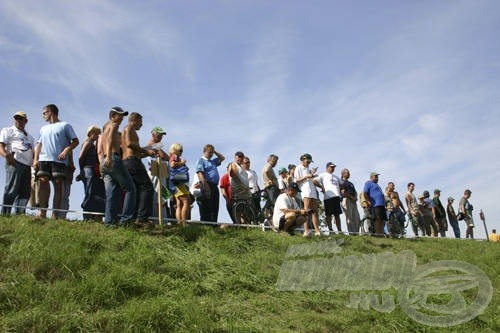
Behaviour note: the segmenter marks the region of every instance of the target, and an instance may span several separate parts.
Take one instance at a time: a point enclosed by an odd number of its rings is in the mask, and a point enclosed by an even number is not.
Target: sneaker
[[[309,237],[310,233],[309,235],[309,231],[305,232],[307,231],[304,231],[303,236],[304,237]]]

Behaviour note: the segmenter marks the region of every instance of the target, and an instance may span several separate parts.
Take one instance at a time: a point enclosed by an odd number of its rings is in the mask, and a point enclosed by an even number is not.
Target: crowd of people
[[[240,200],[253,200],[255,206],[259,206],[259,191],[264,190],[274,207],[271,222],[275,229],[287,232],[298,226],[303,226],[303,236],[320,235],[320,213],[324,215],[324,222],[330,231],[342,232],[340,215],[344,214],[348,233],[354,235],[364,231],[363,225],[367,219],[371,221],[374,235],[385,235],[387,221],[392,219],[403,226],[408,218],[415,235],[445,237],[449,224],[456,238],[461,238],[459,221],[466,221],[466,238],[474,238],[473,205],[469,202],[471,191],[466,189],[456,212],[453,204],[455,199],[449,196],[445,205],[441,201],[439,189],[434,190],[432,199],[428,190],[416,196],[414,183],[408,183],[404,196],[399,195],[393,182],[389,182],[384,191],[378,183],[378,173],[373,171],[359,193],[350,180],[350,171],[344,167],[339,176],[335,175],[336,164],[328,161],[323,172],[311,167],[312,157],[309,153],[301,155],[299,164],[276,168],[279,157],[273,153],[269,156],[262,170],[260,183],[258,173],[251,168],[250,157],[238,150],[220,178],[218,169],[226,158],[211,145],[206,143],[193,171],[189,169],[183,155],[183,146],[179,143],[173,143],[167,151],[161,142],[166,132],[156,125],[151,131],[151,138],[144,146],[140,144],[137,132],[142,128],[142,117],[139,113],[126,111],[119,107],[112,107],[109,112],[109,120],[101,127],[94,125],[89,126],[77,160],[79,169],[75,179],[83,182],[85,194],[82,204],[84,219],[102,221],[106,226],[133,225],[150,228],[158,221],[158,216],[165,216],[183,223],[191,218],[191,210],[195,202],[199,209],[200,220],[206,222],[218,222],[220,192],[224,198],[226,208],[233,223],[240,223],[233,213],[233,203]],[[36,218],[46,218],[52,186],[53,194],[51,219],[65,218],[69,207],[70,190],[76,169],[73,152],[80,142],[72,126],[59,118],[59,110],[55,104],[49,104],[43,108],[42,117],[48,123],[41,128],[37,139],[27,132],[28,115],[21,110],[13,114],[14,125],[0,130],[0,155],[5,159],[6,181],[3,197],[2,215],[14,213],[24,214],[28,205],[38,210]],[[362,207],[363,219],[359,213],[358,205]],[[127,124],[120,128],[126,116]]]

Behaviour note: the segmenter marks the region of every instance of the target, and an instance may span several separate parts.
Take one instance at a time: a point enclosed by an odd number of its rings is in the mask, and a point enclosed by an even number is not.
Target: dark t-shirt
[[[355,189],[354,184],[347,180],[342,180],[340,185],[341,193],[343,189],[344,190],[351,196],[356,197],[357,195],[357,193]]]
[[[446,212],[439,198],[435,197],[434,199],[433,197],[433,202],[436,209],[436,218],[445,218],[446,216]]]

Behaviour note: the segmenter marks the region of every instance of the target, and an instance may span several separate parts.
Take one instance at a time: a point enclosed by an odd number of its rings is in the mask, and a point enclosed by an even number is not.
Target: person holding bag
[[[171,145],[169,152],[170,154],[169,164],[170,170],[170,178],[169,180],[171,191],[174,195],[176,205],[175,216],[178,222],[184,223],[190,215],[190,193],[187,185],[189,182],[189,169],[186,164],[188,162],[183,158],[181,156],[183,152],[183,146],[177,142]]]

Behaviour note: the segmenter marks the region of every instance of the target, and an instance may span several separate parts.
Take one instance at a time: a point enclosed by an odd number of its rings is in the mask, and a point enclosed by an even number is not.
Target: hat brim
[[[115,110],[111,110],[110,113],[110,115],[117,114],[125,116],[128,116],[129,114],[129,112],[127,111],[120,112]]]

